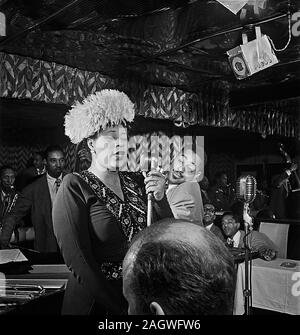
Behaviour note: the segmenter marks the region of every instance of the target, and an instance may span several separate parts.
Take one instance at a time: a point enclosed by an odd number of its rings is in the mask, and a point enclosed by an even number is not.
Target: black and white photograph
[[[195,332],[248,327],[253,319],[267,320],[275,330],[281,319],[300,314],[300,0],[0,0],[0,321],[21,330],[34,331],[26,321],[38,320],[40,327],[52,329],[60,322],[66,331],[81,329],[89,333],[142,333],[146,331]]]

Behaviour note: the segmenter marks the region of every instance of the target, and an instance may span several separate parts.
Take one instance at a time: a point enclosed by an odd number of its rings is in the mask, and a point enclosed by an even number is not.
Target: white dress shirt
[[[206,229],[208,229],[210,231],[213,224],[212,222],[211,225],[210,223],[207,227],[206,225]]]
[[[233,237],[234,244],[233,247],[238,248],[240,240],[241,232],[239,231],[237,231],[235,235]]]

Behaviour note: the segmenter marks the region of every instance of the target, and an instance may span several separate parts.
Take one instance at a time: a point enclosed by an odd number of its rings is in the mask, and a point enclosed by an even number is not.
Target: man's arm
[[[259,252],[260,257],[266,260],[271,260],[276,258],[277,254],[277,248],[273,242],[263,233],[258,232],[256,231],[252,231],[251,236],[251,247],[255,250]]]
[[[18,225],[22,218],[30,211],[32,203],[30,195],[30,188],[25,188],[23,193],[20,194],[17,200],[15,205],[9,215],[4,218],[2,224],[2,229],[0,235],[0,248],[5,248],[9,247],[9,243],[16,225]]]

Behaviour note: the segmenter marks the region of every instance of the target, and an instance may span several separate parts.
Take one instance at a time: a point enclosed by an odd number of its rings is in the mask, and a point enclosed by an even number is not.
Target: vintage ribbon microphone
[[[243,216],[245,231],[244,243],[245,247],[245,288],[243,292],[244,296],[245,307],[245,311],[246,315],[250,315],[250,306],[251,292],[250,285],[249,268],[249,264],[251,267],[250,256],[249,235],[253,229],[253,224],[251,216],[249,214],[249,206],[254,200],[256,195],[256,191],[257,183],[255,178],[250,175],[242,176],[237,179],[236,186],[236,195],[238,199],[244,203]]]

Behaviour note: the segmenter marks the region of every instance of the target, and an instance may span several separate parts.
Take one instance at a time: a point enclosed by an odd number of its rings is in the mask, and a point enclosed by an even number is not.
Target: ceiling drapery
[[[179,126],[199,125],[204,126],[229,127],[259,133],[263,135],[277,135],[300,138],[299,133],[299,126],[298,113],[300,102],[299,98],[242,107],[230,108],[229,94],[230,88],[226,81],[213,81],[196,92],[190,93],[174,87],[165,87],[150,85],[144,83],[114,79],[96,72],[85,71],[67,66],[11,54],[0,53],[0,97],[5,97],[64,104],[71,106],[76,100],[80,101],[89,94],[104,88],[115,88],[125,91],[137,105],[137,114],[146,117],[161,119],[169,119]]]

